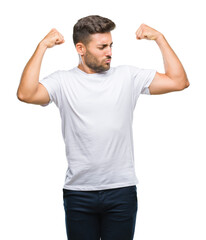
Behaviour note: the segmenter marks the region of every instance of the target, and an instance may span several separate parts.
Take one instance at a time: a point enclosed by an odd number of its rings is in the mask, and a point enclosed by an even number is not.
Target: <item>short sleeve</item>
[[[139,95],[140,94],[146,94],[150,95],[149,88],[150,85],[152,81],[153,80],[156,73],[156,70],[154,69],[145,69],[132,66],[129,66],[132,79],[132,80],[134,84],[134,88],[135,94]]]
[[[48,105],[53,102],[59,107],[61,106],[61,95],[60,78],[60,71],[56,71],[40,80],[39,82],[47,89],[50,99],[49,103],[45,104],[42,104],[43,107]]]

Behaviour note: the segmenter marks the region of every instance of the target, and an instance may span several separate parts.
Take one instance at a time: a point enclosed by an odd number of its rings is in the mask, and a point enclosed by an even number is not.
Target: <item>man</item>
[[[159,73],[155,70],[149,69],[142,69],[132,66],[124,65],[110,68],[112,53],[112,40],[111,31],[115,28],[115,24],[111,20],[95,15],[80,19],[75,25],[73,31],[73,40],[80,59],[79,66],[67,71],[57,71],[44,78],[39,83],[39,75],[42,59],[46,49],[64,43],[64,38],[56,29],[52,29],[38,45],[36,50],[24,69],[17,94],[20,101],[45,106],[53,101],[59,109],[62,121],[62,132],[65,143],[68,166],[63,192],[67,234],[69,240],[100,240],[128,240],[133,240],[138,205],[136,188],[137,180],[134,167],[134,160],[132,130],[133,111],[140,94],[162,94],[185,89],[189,84],[186,74],[181,63],[167,42],[163,34],[143,23],[136,32],[136,39],[155,40],[161,51],[164,60],[165,74]]]

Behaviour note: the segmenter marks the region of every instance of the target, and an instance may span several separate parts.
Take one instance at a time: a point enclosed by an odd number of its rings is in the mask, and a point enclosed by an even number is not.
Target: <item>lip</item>
[[[111,61],[111,59],[107,59],[106,62],[106,63],[110,63]]]

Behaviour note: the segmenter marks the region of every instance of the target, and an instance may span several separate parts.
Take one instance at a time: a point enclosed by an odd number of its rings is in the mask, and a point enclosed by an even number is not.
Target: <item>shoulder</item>
[[[120,65],[116,67],[118,70],[126,70],[131,72],[132,71],[139,71],[143,68],[136,67],[138,66],[130,65]]]
[[[60,81],[66,78],[67,80],[68,78],[69,77],[75,74],[75,73],[74,69],[70,69],[68,70],[58,70],[53,73],[53,77],[54,76],[60,80]]]
[[[117,66],[113,68],[114,70],[114,72],[118,72],[122,74],[127,74],[131,76],[133,76],[135,74],[139,73],[141,70],[141,68],[131,65],[120,65],[118,66]]]
[[[132,65],[120,65],[113,68],[116,68],[114,69],[121,70],[128,70],[136,68],[136,69],[138,68]]]

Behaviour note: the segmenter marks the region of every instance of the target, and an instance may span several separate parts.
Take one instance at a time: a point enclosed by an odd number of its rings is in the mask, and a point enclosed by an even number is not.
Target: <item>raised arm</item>
[[[152,28],[144,24],[141,24],[141,25],[136,32],[136,38],[140,40],[143,39],[151,40],[155,40],[159,47],[161,51],[163,57],[165,73],[161,73],[157,72],[152,82],[149,87],[150,93],[151,94],[162,94],[175,91],[179,91],[184,89],[188,87],[190,85],[185,71],[180,61],[177,56],[168,43],[163,34]]]
[[[64,39],[62,35],[55,29],[52,29],[44,38],[38,45],[34,53],[26,65],[23,71],[20,82],[17,92],[17,96],[19,100],[27,103],[40,104],[44,104],[48,103],[50,99],[48,93],[46,89],[43,85],[39,83],[39,77],[42,60],[47,48],[51,48],[55,45],[64,43]]]

